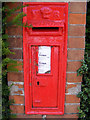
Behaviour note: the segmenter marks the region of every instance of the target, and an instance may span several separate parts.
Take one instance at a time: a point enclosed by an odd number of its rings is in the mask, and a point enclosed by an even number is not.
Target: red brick
[[[17,7],[22,5],[22,2],[6,2],[5,5],[6,5],[10,8],[9,9],[17,8]],[[16,11],[21,11],[21,9],[20,9]]]
[[[85,26],[78,26],[80,25],[76,26],[70,25],[69,28],[69,36],[85,36]]]
[[[77,71],[81,66],[81,62],[77,61],[73,61],[75,62],[68,62],[67,65],[67,72],[77,72]]]
[[[78,86],[75,84],[68,84],[66,88],[66,93],[68,93],[68,89],[73,88]]]
[[[80,13],[86,12],[86,2],[70,2],[69,7],[69,12],[82,12]]]
[[[85,38],[69,38],[68,43],[68,48],[85,48]]]
[[[75,95],[67,95],[65,96],[66,98],[66,103],[80,103],[80,98],[79,98]]]
[[[20,71],[23,71],[23,62],[21,61],[17,61],[17,66],[14,68],[16,68]]]
[[[12,81],[17,82],[15,81],[22,82],[24,81],[24,78],[23,73],[18,72],[14,73],[15,72],[9,72],[8,75],[8,81]]]
[[[24,106],[22,105],[11,105],[10,108],[12,111],[11,113],[24,113]]]
[[[65,114],[63,115],[47,115],[47,118],[52,118],[50,120],[53,118],[53,120],[55,120],[58,118],[71,118],[66,120],[70,120],[72,118],[78,118],[78,115],[76,114]],[[73,119],[76,120],[78,119]],[[56,119],[54,119],[54,118],[55,118]]]
[[[53,120],[55,120],[59,118],[70,118],[71,119],[72,118],[77,118],[73,120],[78,120],[78,115],[76,114],[65,114],[63,115],[48,115],[46,116],[47,120],[48,118],[51,120],[52,120],[53,117]],[[21,114],[23,115],[18,115],[15,117],[20,118],[41,118],[42,120],[42,115],[29,115]],[[70,119],[68,119],[66,119],[68,120]],[[50,118],[51,118],[52,119],[50,119]]]
[[[20,94],[20,95],[24,93],[20,90],[16,91],[15,90],[14,94]]]
[[[15,103],[13,104],[24,104],[24,96],[14,95],[15,96],[10,96],[9,99],[13,99]]]
[[[79,112],[78,107],[80,105],[66,105],[65,108],[65,113],[78,113]]]
[[[77,76],[77,73],[67,73],[67,77],[65,78],[67,78],[67,82],[81,82],[82,80],[82,76]]]
[[[14,17],[15,19],[19,13],[14,13],[9,16],[7,16],[7,22],[9,22],[13,21]]]
[[[24,88],[24,85],[19,84],[14,84],[14,85],[19,87],[17,88]]]
[[[42,119],[42,115],[26,115],[26,114],[23,114],[23,115],[17,115],[16,117],[18,118],[36,118],[37,119],[37,118],[41,118],[40,120]],[[39,120],[39,119],[38,120]]]
[[[69,24],[86,24],[86,14],[78,14],[70,13],[69,16]]]
[[[20,50],[14,49],[9,51],[14,52],[14,54],[12,54],[8,55],[9,58],[14,59],[22,59],[22,50]]]
[[[9,38],[8,41],[10,49],[11,48],[22,48],[22,38]]]
[[[73,120],[77,120],[78,116],[77,114],[69,114],[69,115],[68,114],[64,114],[64,115],[47,115],[46,118],[49,118],[50,120],[52,120],[53,117],[53,120],[56,120],[57,118],[77,118]],[[42,118],[42,115],[25,115],[24,113],[23,115],[18,115],[16,116],[17,118]],[[69,119],[66,119],[69,120]],[[51,118],[51,119],[50,118]]]
[[[68,50],[68,60],[80,60],[84,59],[84,50]]]
[[[16,65],[13,67],[20,71],[22,71],[23,70],[22,61],[17,61],[17,64],[11,63],[9,63],[7,67],[11,66],[12,65]]]
[[[22,35],[22,27],[20,26],[9,26],[8,28],[7,26],[6,33],[9,35],[17,35],[15,36],[20,35],[18,36]]]

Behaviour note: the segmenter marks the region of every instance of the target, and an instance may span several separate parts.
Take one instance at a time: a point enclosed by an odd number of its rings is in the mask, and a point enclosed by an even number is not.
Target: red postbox
[[[65,87],[66,66],[67,54],[67,29],[68,19],[67,21],[68,15],[68,4],[66,3],[47,3],[49,2],[41,3],[31,3],[26,2],[28,3],[24,3],[24,5],[28,4],[29,5],[22,10],[28,15],[23,18],[23,22],[33,26],[32,28],[23,28],[23,45],[24,65],[24,79],[25,99],[25,110],[26,114],[63,114],[64,112],[64,107]]]

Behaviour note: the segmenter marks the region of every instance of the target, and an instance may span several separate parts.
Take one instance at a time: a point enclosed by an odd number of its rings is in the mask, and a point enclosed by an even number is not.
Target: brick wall
[[[77,108],[80,104],[80,99],[76,97],[77,93],[81,90],[81,85],[82,77],[80,76],[77,77],[77,70],[81,65],[80,60],[84,58],[85,40],[85,33],[86,15],[86,3],[82,2],[83,3],[77,2],[71,2],[73,3],[69,3],[68,20],[68,35],[67,54],[68,52],[67,61],[66,84],[65,103],[65,111],[64,115],[47,115],[47,118],[78,118],[77,113],[78,115],[78,110]],[[15,101],[15,103],[11,106],[12,112],[12,114],[16,114],[18,118],[40,118],[43,116],[39,115],[25,115],[24,90],[24,85],[23,70],[23,66],[17,66],[18,70],[19,68],[19,72],[13,72],[13,71],[8,73],[8,84],[14,83],[14,84],[11,89],[10,99],[14,99]],[[9,39],[8,40],[10,44],[10,49],[15,52],[15,55],[11,55],[10,58],[12,58],[16,60],[20,63],[24,62],[23,61],[23,48],[22,43],[23,45],[23,40],[22,27],[19,27],[13,26],[9,28],[8,27],[6,31],[9,35]],[[5,3],[9,5],[10,9],[19,5],[20,6],[23,4],[18,2],[19,3]],[[8,21],[12,19],[17,13],[22,11],[22,9],[20,9],[9,18]]]

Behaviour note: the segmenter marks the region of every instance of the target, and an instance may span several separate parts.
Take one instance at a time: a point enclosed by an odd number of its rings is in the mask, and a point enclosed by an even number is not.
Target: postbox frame
[[[64,114],[64,108],[65,92],[66,71],[65,73],[66,69],[67,59],[67,43],[68,21],[68,3],[52,2],[26,2],[28,3],[27,4],[31,5],[35,4],[36,5],[42,5],[40,4],[49,5],[65,5],[65,10],[66,14],[65,19],[65,28],[64,41],[64,45],[63,52],[62,52],[62,43],[58,45],[57,43],[56,46],[60,47],[61,49],[59,49],[60,51],[60,56],[59,60],[62,60],[59,63],[59,74],[62,73],[61,75],[62,75],[63,80],[60,78],[59,79],[59,84],[58,88],[59,86],[58,93],[58,107],[56,108],[32,108],[32,89],[31,85],[32,87],[31,81],[32,77],[31,75],[31,71],[32,67],[31,69],[32,64],[31,57],[31,48],[33,45],[38,46],[42,46],[40,45],[45,46],[45,45],[47,46],[47,44],[38,44],[39,43],[35,44],[31,44],[27,37],[26,36],[25,29],[27,29],[23,27],[23,48],[24,64],[24,83],[25,99],[25,113],[28,114],[46,114],[50,115],[48,114],[59,115],[57,114],[61,115]],[[26,16],[25,18],[24,16],[23,22],[26,22],[27,20]],[[55,44],[51,44],[49,43],[48,45],[50,46],[54,46]],[[26,8],[23,8],[24,12],[26,12]],[[22,3],[25,5],[26,3]],[[44,35],[43,32],[42,35]],[[64,25],[59,25],[62,26]],[[39,35],[38,33],[37,35]],[[62,57],[64,58],[61,58]],[[61,68],[63,69],[60,69]],[[60,74],[59,76],[60,77]]]

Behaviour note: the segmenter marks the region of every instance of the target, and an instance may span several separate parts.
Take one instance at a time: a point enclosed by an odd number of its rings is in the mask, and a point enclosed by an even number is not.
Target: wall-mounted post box
[[[46,3],[48,2],[42,3],[32,3],[28,2],[30,3],[24,3],[24,5],[28,4],[29,5],[22,10],[28,15],[24,17],[23,22],[33,26],[32,28],[23,28],[23,44],[24,64],[24,72],[25,102],[25,108],[26,114],[63,114],[64,112],[64,106],[65,86],[66,67],[67,51],[67,29],[68,19],[67,21],[68,15],[68,7],[67,3]]]

